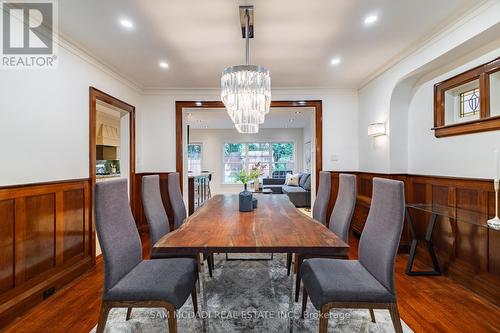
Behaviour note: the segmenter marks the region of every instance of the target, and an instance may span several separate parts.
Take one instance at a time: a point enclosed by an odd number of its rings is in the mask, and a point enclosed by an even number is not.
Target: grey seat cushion
[[[144,260],[137,265],[114,286],[103,294],[104,301],[166,301],[174,305],[176,309],[180,308],[188,298],[195,286],[197,278],[197,263],[194,259],[181,258],[179,259],[166,259]]]
[[[270,189],[274,192],[273,193],[281,194],[282,193],[282,189],[283,185],[263,185],[263,189]]]
[[[297,186],[286,186],[286,185],[282,187],[282,188],[283,193],[287,193],[304,192],[308,192],[302,188],[303,187]]]
[[[396,297],[391,293],[356,260],[328,259],[309,259],[304,261],[301,267],[301,276],[309,296],[315,308],[319,310],[322,305],[331,302],[375,302],[388,303],[396,301]]]

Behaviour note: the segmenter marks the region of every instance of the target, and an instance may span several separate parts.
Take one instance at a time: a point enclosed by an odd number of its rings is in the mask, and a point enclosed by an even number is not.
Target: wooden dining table
[[[216,195],[207,201],[177,229],[169,233],[156,242],[153,251],[175,254],[224,253],[297,253],[325,255],[334,255],[340,257],[347,257],[349,246],[325,226],[302,213],[290,202],[287,195],[274,194],[270,195],[260,194],[253,194],[258,200],[258,207],[251,212],[239,212],[239,200],[238,195]]]

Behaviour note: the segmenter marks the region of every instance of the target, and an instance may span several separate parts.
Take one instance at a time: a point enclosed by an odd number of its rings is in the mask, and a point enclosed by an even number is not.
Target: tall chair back
[[[327,218],[327,212],[331,191],[331,177],[330,173],[325,171],[321,171],[319,180],[318,189],[312,212],[313,218],[326,226]]]
[[[97,234],[103,255],[105,268],[105,282],[104,284],[105,292],[112,288],[118,281],[142,261],[142,247],[139,235],[131,210],[129,202],[127,184],[127,179],[120,179],[97,183],[95,186],[94,205],[95,223]]]
[[[337,198],[330,218],[329,228],[346,243],[348,243],[348,236],[356,201],[356,176],[351,174],[339,174],[339,186]]]
[[[175,230],[183,223],[187,216],[186,209],[183,199],[182,193],[180,187],[180,178],[179,173],[168,173],[168,192],[171,205],[173,210],[174,216],[174,224]]]
[[[158,240],[169,232],[169,224],[168,217],[164,208],[160,191],[160,179],[158,175],[151,175],[142,177],[142,202],[146,218],[149,228],[151,250]]]
[[[373,178],[373,185],[372,199],[369,213],[359,243],[359,261],[375,278],[391,292],[395,294],[394,281],[394,263],[400,241],[404,220],[405,199],[403,182],[399,181],[380,178]]]

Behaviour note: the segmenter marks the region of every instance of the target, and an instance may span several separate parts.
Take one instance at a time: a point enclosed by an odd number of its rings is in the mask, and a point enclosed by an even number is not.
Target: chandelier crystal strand
[[[257,133],[259,129],[259,124],[263,124],[266,113],[269,113],[271,100],[271,80],[269,71],[265,67],[248,64],[249,46],[249,14],[246,10],[246,28],[245,32],[246,36],[246,64],[227,67],[223,72],[221,80],[221,98],[227,110],[228,114],[235,125],[236,129],[241,133]]]

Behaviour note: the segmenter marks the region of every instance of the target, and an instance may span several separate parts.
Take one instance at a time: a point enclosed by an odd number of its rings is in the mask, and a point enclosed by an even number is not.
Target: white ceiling
[[[239,27],[238,5],[243,4],[255,4],[255,38],[251,43],[251,63],[266,66],[271,70],[273,87],[357,87],[381,67],[442,27],[451,20],[481,1],[477,0],[313,0],[258,0],[250,1],[218,0],[150,0],[146,1],[128,0],[59,0],[59,29],[64,35],[113,67],[123,75],[144,88],[212,88],[219,87],[220,74],[225,67],[242,63],[244,59],[244,44]],[[363,24],[364,17],[373,13],[378,14],[379,20],[369,28]],[[129,18],[134,24],[134,29],[126,30],[119,23],[120,18]],[[158,62],[162,60],[167,61],[170,67],[165,70],[159,69]],[[340,57],[343,61],[337,66],[329,65],[333,57]]]
[[[303,108],[295,107],[293,108],[272,108],[265,118],[265,122],[258,127],[263,128],[274,129],[279,128],[303,128],[310,125],[314,112],[314,108]],[[235,129],[234,124],[231,120],[225,109],[221,108],[215,108],[211,109],[207,108],[197,108],[193,109],[185,108],[183,110],[186,124],[190,125],[190,128],[195,129]]]

